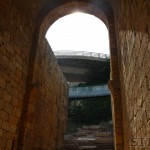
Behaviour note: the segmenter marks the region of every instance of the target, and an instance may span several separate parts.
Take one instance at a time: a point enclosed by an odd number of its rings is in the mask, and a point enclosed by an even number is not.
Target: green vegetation
[[[100,98],[95,98],[83,100],[76,100],[72,101],[70,105],[69,106],[69,121],[70,119],[72,123],[76,124],[91,125],[96,124],[100,124],[102,122],[106,122],[112,120],[111,109],[111,102],[110,97],[98,97]]]

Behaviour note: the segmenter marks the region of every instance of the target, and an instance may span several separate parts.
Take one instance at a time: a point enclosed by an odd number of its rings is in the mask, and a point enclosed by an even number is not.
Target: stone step
[[[111,130],[105,128],[101,129],[103,128],[99,125],[94,125],[90,126],[83,126],[83,128],[79,128],[77,132],[71,134],[65,135],[64,142],[64,149],[69,150],[114,150],[114,143],[113,134]]]

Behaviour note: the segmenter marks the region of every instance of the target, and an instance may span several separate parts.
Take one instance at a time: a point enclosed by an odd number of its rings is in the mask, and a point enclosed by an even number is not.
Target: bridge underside
[[[67,81],[72,82],[80,82],[95,83],[99,84],[103,83],[107,83],[110,77],[110,64],[109,60],[103,59],[92,59],[80,57],[74,56],[76,57],[58,57],[57,55],[58,66],[59,64],[60,68],[67,80]]]

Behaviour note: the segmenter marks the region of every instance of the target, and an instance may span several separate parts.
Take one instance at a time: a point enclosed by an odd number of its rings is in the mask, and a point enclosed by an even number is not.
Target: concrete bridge
[[[58,64],[60,67],[62,72],[66,78],[68,82],[81,82],[98,83],[105,83],[109,80],[110,70],[110,59],[109,55],[105,54],[97,53],[93,52],[77,51],[65,50],[67,51],[55,51],[54,53],[57,59]]]
[[[94,97],[105,96],[109,96],[110,94],[110,92],[107,85],[100,85],[96,86],[92,86],[78,87],[73,87],[69,88],[69,99],[76,99],[85,98]]]

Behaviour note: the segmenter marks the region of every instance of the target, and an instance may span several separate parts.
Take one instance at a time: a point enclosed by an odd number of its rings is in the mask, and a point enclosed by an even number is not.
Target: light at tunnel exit
[[[74,13],[63,17],[57,20],[49,29],[46,35],[46,37],[53,51],[62,50],[66,50],[85,51],[96,52],[100,53],[109,54],[109,43],[108,32],[107,28],[103,22],[95,16],[83,13]]]

